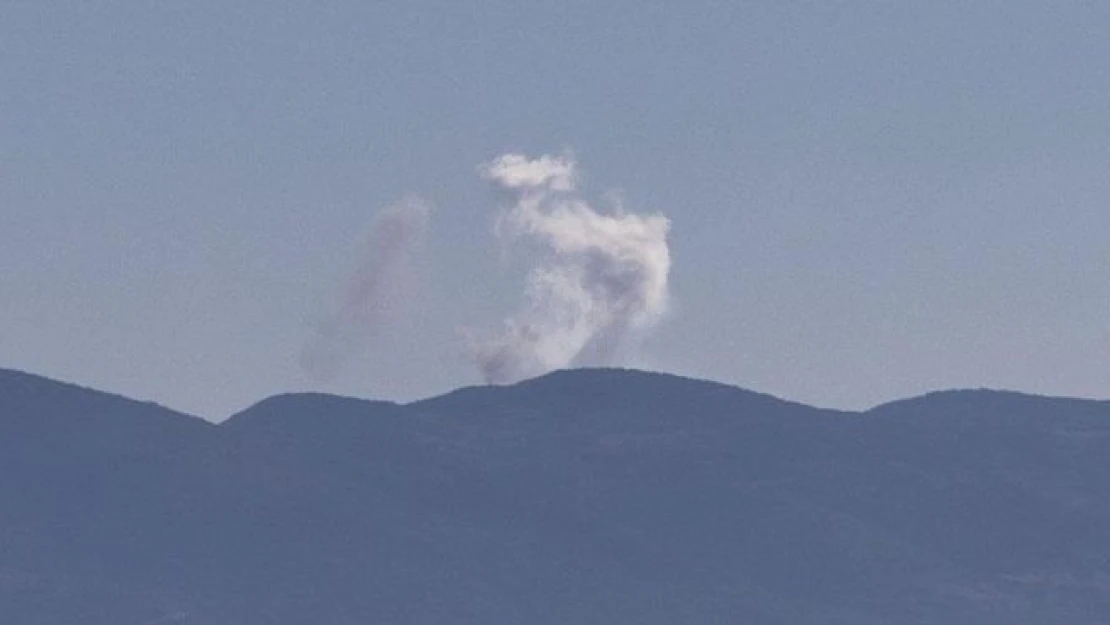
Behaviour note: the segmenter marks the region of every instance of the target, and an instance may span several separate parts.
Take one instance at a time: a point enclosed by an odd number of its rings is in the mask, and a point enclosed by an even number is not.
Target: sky
[[[821,406],[856,409],[938,388],[987,387],[1101,398],[1110,396],[1110,5],[1093,1],[864,2],[371,2],[339,0],[323,3],[0,0],[0,364],[148,400],[218,421],[274,392],[313,390],[404,401],[484,382],[473,356],[473,337],[495,335],[527,306],[545,241],[507,240],[500,228],[515,200],[483,174],[503,154],[563,159],[576,167],[575,196],[601,214],[665,217],[669,263],[666,311],[606,362],[717,380]],[[386,289],[388,315],[358,315],[340,334],[329,331],[381,234],[377,229],[398,206],[418,206],[397,289]],[[343,351],[324,376],[304,362],[319,345]]]

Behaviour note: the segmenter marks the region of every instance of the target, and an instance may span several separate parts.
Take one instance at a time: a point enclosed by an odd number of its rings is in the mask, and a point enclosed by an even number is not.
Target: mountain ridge
[[[1110,563],[1110,403],[977,391],[938,393],[857,412],[825,410],[722,384],[646,372],[596,369],[559,372],[506,387],[474,387],[404,405],[308,392],[266,397],[218,426],[149,404],[0,370],[0,615],[21,625],[144,623],[175,613],[186,625],[435,624],[492,625],[590,623],[622,624],[877,625],[1088,625],[1110,618]]]
[[[108,401],[125,401],[150,406],[184,417],[201,420],[214,425],[222,425],[234,418],[277,403],[317,400],[329,402],[362,402],[370,405],[415,408],[447,403],[459,397],[488,395],[513,395],[523,390],[584,377],[601,375],[607,377],[610,384],[615,381],[626,382],[631,380],[685,384],[723,392],[739,393],[754,398],[845,415],[878,415],[897,407],[910,406],[942,399],[1013,398],[1034,401],[1062,401],[1095,407],[1110,406],[1110,399],[1058,395],[985,387],[960,387],[933,390],[910,396],[884,401],[862,410],[827,408],[758,391],[734,384],[672,373],[619,367],[587,367],[557,370],[511,384],[462,386],[439,394],[404,402],[316,391],[287,391],[267,396],[215,422],[205,417],[167,407],[155,401],[135,399],[125,395],[18,369],[0,367],[0,396],[8,394],[15,383],[31,384],[41,388],[53,385],[72,393],[90,392]]]

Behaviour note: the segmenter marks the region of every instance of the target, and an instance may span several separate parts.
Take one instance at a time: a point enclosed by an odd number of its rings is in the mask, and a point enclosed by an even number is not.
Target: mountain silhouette
[[[472,387],[406,405],[308,393],[270,397],[216,425],[157,406],[13,371],[0,370],[0,622],[22,625],[186,623],[190,625],[541,624],[660,624],[689,623],[769,625],[1029,624],[1082,625],[1110,622],[1110,403],[983,390],[945,391],[854,412],[820,409],[721,384],[629,369],[564,370],[509,386]]]

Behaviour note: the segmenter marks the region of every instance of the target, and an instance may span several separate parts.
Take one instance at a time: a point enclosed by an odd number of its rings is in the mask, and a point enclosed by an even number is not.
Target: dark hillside
[[[1110,618],[1110,404],[986,391],[944,392],[881,406],[862,414],[822,410],[720,384],[637,371],[579,370],[559,372],[508,387],[475,387],[407,405],[310,394],[273,396],[216,426],[153,406],[12,372],[0,376],[0,541],[0,614],[25,625],[172,622],[196,624],[532,623],[953,624],[1091,625]]]

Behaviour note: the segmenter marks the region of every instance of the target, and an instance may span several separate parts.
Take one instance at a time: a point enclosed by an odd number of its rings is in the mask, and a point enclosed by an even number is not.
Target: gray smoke
[[[302,351],[300,361],[303,368],[318,380],[327,381],[335,378],[353,355],[363,348],[367,340],[398,320],[415,287],[415,276],[411,266],[412,257],[420,245],[427,227],[430,211],[429,206],[419,198],[411,197],[383,209],[372,221],[366,235],[360,260],[345,284],[332,308],[317,325],[314,333]]]
[[[603,214],[577,196],[577,166],[570,157],[543,156],[534,160],[518,154],[506,154],[482,167],[483,177],[514,195],[514,204],[499,217],[495,233],[504,240],[524,238],[539,244],[542,256],[529,274],[524,304],[516,314],[505,321],[503,333],[493,338],[471,341],[471,355],[488,383],[507,383],[570,365],[586,353],[605,364],[638,332],[656,325],[667,309],[670,256],[667,240],[669,220],[661,215],[636,215],[618,206]]]

